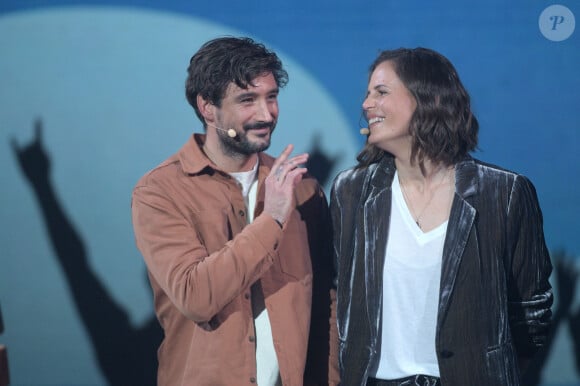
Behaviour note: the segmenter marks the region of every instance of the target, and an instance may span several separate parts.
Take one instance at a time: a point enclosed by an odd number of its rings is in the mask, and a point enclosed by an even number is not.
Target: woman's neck
[[[410,162],[402,162],[398,159],[395,159],[396,164],[399,184],[405,200],[410,212],[419,228],[424,232],[430,231],[441,224],[448,219],[453,199],[454,192],[455,176],[454,167],[441,164],[434,164],[430,162],[425,162],[423,169],[418,165],[411,165]]]
[[[453,174],[453,166],[447,166],[440,163],[436,164],[429,161],[430,160],[425,161],[422,169],[418,163],[411,164],[410,160],[402,160],[398,158],[395,158],[395,162],[398,174],[399,180],[407,186],[412,186],[421,193],[433,187],[436,187],[450,180],[450,178]]]

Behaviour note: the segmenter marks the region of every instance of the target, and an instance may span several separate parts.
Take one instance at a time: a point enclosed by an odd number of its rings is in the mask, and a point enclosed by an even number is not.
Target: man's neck
[[[249,155],[239,154],[233,155],[224,153],[216,138],[211,138],[208,135],[202,149],[208,158],[221,170],[228,173],[250,171],[256,164],[258,157],[257,153]]]

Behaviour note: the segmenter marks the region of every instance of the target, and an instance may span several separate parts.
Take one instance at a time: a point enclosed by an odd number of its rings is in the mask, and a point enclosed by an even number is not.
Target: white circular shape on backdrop
[[[570,9],[562,5],[556,5],[551,5],[543,10],[539,17],[539,28],[542,34],[546,39],[557,42],[565,40],[571,36],[575,29],[575,19],[574,15]]]
[[[7,344],[12,343],[12,365],[18,382],[35,383],[52,378],[56,371],[62,384],[79,382],[75,375],[57,371],[63,365],[75,367],[79,374],[95,374],[82,382],[100,383],[94,364],[90,347],[81,341],[87,338],[71,299],[64,275],[52,253],[40,211],[29,186],[21,174],[9,144],[12,137],[23,147],[34,137],[33,122],[39,116],[44,125],[43,142],[51,161],[51,181],[64,208],[83,240],[91,269],[137,326],[152,315],[150,292],[145,283],[142,260],[134,244],[130,212],[131,189],[142,175],[178,150],[193,132],[202,132],[202,126],[183,94],[189,57],[206,41],[219,36],[248,34],[203,19],[136,8],[76,6],[46,8],[2,15],[0,19],[0,45],[2,52],[0,63],[0,134],[5,148],[0,153],[2,188],[0,198],[6,205],[0,206],[0,228],[4,230],[0,238],[4,253],[0,279],[0,292],[20,294],[4,300],[3,307],[14,320],[22,321],[3,336]],[[332,159],[340,157],[329,174],[330,180],[341,170],[353,165],[360,145],[334,99],[308,71],[266,40],[268,36],[252,36],[279,54],[289,74],[290,82],[280,93],[280,116],[269,153],[277,156],[288,142],[295,145],[295,153],[309,151],[317,134],[321,150]],[[29,312],[41,316],[46,329],[40,330]],[[42,362],[43,369],[30,374],[26,368]],[[63,337],[67,337],[67,348],[57,349]],[[18,347],[35,348],[20,353]]]

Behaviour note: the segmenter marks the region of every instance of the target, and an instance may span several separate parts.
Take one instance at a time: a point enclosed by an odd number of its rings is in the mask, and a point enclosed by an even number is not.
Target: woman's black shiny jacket
[[[468,157],[456,165],[455,195],[452,206],[444,245],[435,343],[442,383],[446,386],[509,386],[521,384],[518,362],[531,357],[544,342],[551,319],[552,292],[548,279],[552,268],[543,233],[542,216],[534,187],[525,177]],[[370,369],[378,359],[382,302],[382,278],[391,207],[391,185],[395,171],[394,159],[386,154],[379,162],[363,168],[347,170],[336,176],[331,195],[331,211],[334,230],[335,261],[337,273],[337,316],[339,343],[339,361],[342,385],[365,385]]]

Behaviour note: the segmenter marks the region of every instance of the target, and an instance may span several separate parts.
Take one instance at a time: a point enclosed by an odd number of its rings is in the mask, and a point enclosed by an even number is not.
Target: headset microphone
[[[237,132],[233,129],[228,129],[228,130],[220,128],[214,125],[207,123],[207,125],[214,127],[214,128],[223,132],[226,132],[227,134],[230,138],[234,138],[237,136]]]
[[[363,123],[362,120],[365,119],[365,112],[361,110],[361,114],[359,118],[359,126],[360,127],[359,133],[362,135],[369,135],[370,133],[370,132],[369,128],[366,127],[361,127],[362,126]]]
[[[231,138],[235,138],[237,135],[236,131],[232,129],[228,129],[228,130],[221,129],[222,131],[226,131],[228,136]]]

